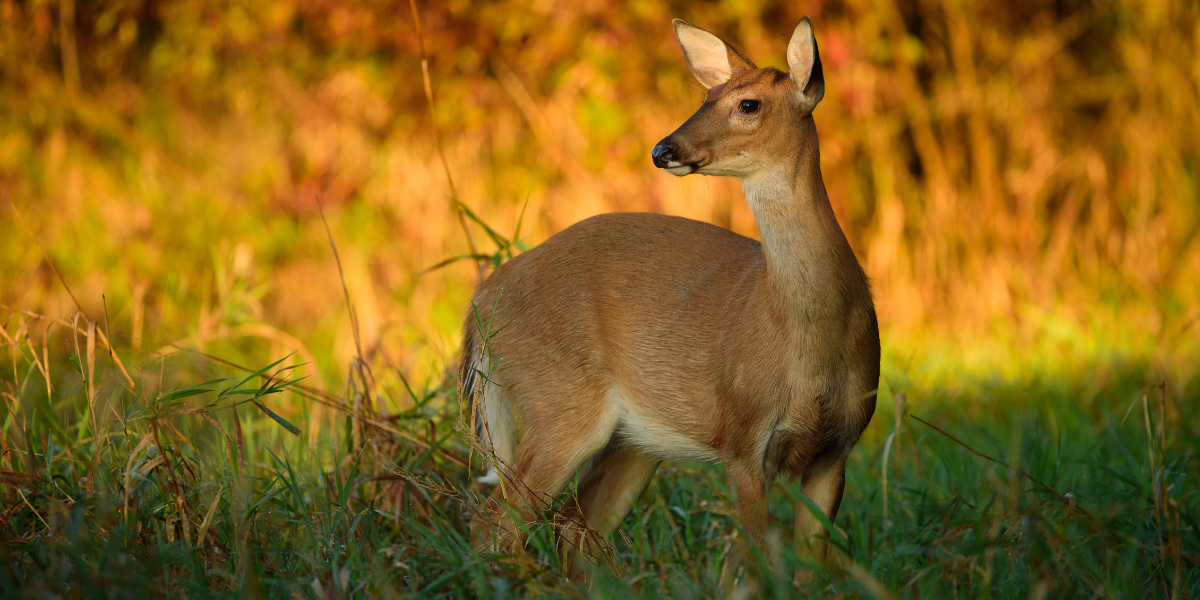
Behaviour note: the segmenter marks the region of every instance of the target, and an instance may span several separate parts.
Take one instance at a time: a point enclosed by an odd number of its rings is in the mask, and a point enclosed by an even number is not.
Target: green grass
[[[525,555],[480,555],[466,542],[466,516],[479,489],[463,466],[471,457],[455,429],[459,407],[450,381],[371,390],[408,409],[382,417],[354,401],[369,373],[340,398],[288,380],[278,364],[256,375],[189,352],[149,358],[119,353],[136,385],[131,387],[99,342],[90,360],[81,343],[48,344],[52,394],[28,344],[16,325],[29,319],[9,319],[7,337],[20,343],[4,361],[0,501],[0,596],[17,597],[436,597],[796,597],[789,537],[799,482],[778,482],[769,496],[776,530],[747,557],[722,467],[697,463],[665,464],[614,540],[611,565],[599,570],[586,590],[563,578],[548,520],[533,525]],[[801,591],[811,597],[1195,597],[1200,594],[1200,466],[1195,455],[1200,380],[1170,381],[1161,389],[1149,366],[1129,362],[1103,366],[1110,375],[1097,392],[1089,381],[1061,381],[1047,374],[1020,379],[958,380],[942,388],[906,389],[908,415],[888,451],[887,516],[882,475],[885,441],[896,428],[893,391],[885,388],[874,420],[853,454],[834,541],[839,559],[818,568],[819,582]],[[305,422],[316,404],[333,405],[322,431],[292,435],[268,410]],[[885,381],[900,381],[903,367],[885,362]],[[96,370],[95,403],[89,403],[88,370]],[[92,409],[102,436],[94,441]]]

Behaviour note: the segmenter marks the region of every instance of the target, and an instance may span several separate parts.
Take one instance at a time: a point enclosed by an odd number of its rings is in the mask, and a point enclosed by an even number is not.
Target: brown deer
[[[660,460],[720,461],[725,465],[746,530],[758,540],[766,530],[766,495],[778,471],[802,478],[803,491],[832,521],[842,500],[846,458],[873,415],[880,363],[878,327],[868,282],[833,213],[821,176],[817,132],[812,112],[824,94],[824,79],[811,21],[805,16],[795,28],[786,53],[790,73],[759,68],[718,36],[677,19],[673,24],[689,70],[708,90],[701,108],[652,150],[653,164],[679,177],[695,173],[740,178],[761,235],[761,243],[713,225],[677,217],[642,213],[603,214],[580,222],[498,268],[476,291],[466,324],[459,372],[462,397],[469,399],[477,435],[494,449],[495,462],[506,476],[472,524],[472,533],[486,544],[515,544],[519,538],[499,501],[506,500],[527,518],[538,512],[580,472],[575,507],[595,534],[606,537],[618,526],[647,485]],[[822,560],[827,552],[820,522],[802,502],[796,509],[796,547]],[[498,482],[499,474],[493,469],[481,481]]]

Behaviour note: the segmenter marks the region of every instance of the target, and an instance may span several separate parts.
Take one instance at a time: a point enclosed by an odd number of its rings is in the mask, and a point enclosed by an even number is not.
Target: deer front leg
[[[846,455],[838,449],[819,454],[808,466],[802,476],[802,491],[825,515],[831,523],[835,518],[844,492]],[[823,562],[827,559],[828,542],[819,535],[826,530],[824,526],[804,502],[798,502],[796,508],[795,535],[794,539],[796,555],[802,558],[808,557]],[[797,570],[795,577],[797,583],[806,584],[813,580],[813,574],[811,570],[802,567]]]

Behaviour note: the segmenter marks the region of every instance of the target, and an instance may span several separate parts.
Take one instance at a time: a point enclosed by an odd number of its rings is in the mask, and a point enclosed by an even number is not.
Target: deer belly
[[[675,419],[663,414],[671,411],[658,411],[647,408],[644,403],[636,402],[621,389],[614,387],[606,395],[606,403],[618,412],[618,424],[615,436],[621,444],[631,446],[647,454],[663,459],[717,461],[719,457],[715,449],[703,441],[706,437],[699,424],[687,419]]]

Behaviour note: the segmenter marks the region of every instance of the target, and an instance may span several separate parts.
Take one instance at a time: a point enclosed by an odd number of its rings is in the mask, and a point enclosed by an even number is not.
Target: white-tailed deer
[[[817,132],[812,112],[824,94],[824,78],[811,22],[807,16],[797,24],[786,52],[790,73],[759,68],[717,36],[677,19],[673,26],[689,69],[708,90],[701,109],[652,149],[653,164],[677,176],[696,173],[740,178],[761,235],[761,243],[707,223],[656,214],[605,214],[580,222],[498,268],[477,290],[466,322],[460,369],[461,394],[470,400],[477,434],[492,446],[515,484],[496,487],[488,506],[472,523],[473,534],[489,545],[499,538],[486,522],[499,523],[506,545],[517,540],[499,502],[503,497],[529,517],[580,473],[576,508],[593,531],[606,537],[620,524],[663,459],[691,459],[724,462],[745,527],[757,539],[766,529],[765,496],[778,471],[801,477],[804,493],[833,520],[843,494],[846,458],[873,415],[881,361],[877,322],[868,282],[832,211],[821,176]],[[800,503],[795,524],[796,546],[824,559],[823,525]],[[486,340],[475,314],[500,332]]]

